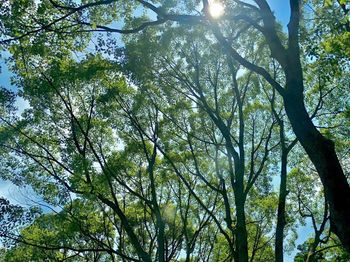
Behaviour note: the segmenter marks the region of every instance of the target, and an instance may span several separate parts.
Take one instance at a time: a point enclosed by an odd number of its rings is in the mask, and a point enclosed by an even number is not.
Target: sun
[[[214,18],[218,18],[223,15],[224,11],[224,7],[222,3],[214,1],[212,1],[209,5],[209,14]]]

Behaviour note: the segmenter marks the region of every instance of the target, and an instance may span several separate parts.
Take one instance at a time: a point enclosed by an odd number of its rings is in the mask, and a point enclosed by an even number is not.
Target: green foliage
[[[10,69],[15,73],[14,83],[20,91],[17,95],[4,89],[0,89],[0,177],[21,186],[29,185],[51,209],[32,220],[16,224],[24,213],[23,209],[3,200],[4,212],[13,222],[7,230],[13,232],[16,241],[1,252],[2,261],[126,261],[229,261],[237,259],[242,243],[246,242],[248,258],[253,261],[273,261],[277,209],[279,205],[279,181],[282,152],[294,139],[293,131],[285,115],[282,98],[261,76],[245,69],[227,53],[227,47],[219,43],[211,22],[200,9],[200,1],[148,1],[157,7],[156,13],[148,9],[144,1],[54,1],[10,0],[0,14],[2,35],[0,41],[12,38],[13,42],[2,41],[11,55]],[[334,141],[344,167],[349,166],[349,128],[350,119],[348,87],[349,33],[345,31],[348,18],[341,8],[343,1],[304,1],[316,10],[301,26],[300,41],[304,78],[305,106],[321,134]],[[349,257],[339,246],[322,251],[324,241],[332,247],[334,240],[329,238],[328,208],[319,179],[301,147],[296,147],[289,155],[287,166],[285,245],[295,249],[296,228],[313,218],[313,237],[300,246],[295,261],[305,261],[313,245],[320,261],[345,261]],[[225,1],[225,14],[218,22],[218,27],[224,34],[225,41],[247,59],[262,68],[283,86],[287,76],[271,54],[267,39],[257,34],[261,19],[254,8],[231,1]],[[29,101],[29,107],[19,117],[14,106],[16,96]],[[288,46],[287,37],[279,24],[275,26],[282,44]],[[115,31],[136,29],[145,26],[140,32],[116,37]],[[168,21],[154,26],[147,26],[158,18],[162,23],[167,17]],[[185,13],[177,23],[172,23],[176,14]],[[246,17],[254,18],[254,26],[247,26]],[[187,21],[193,14],[197,20]],[[335,20],[342,25],[337,29]]]
[[[75,200],[58,213],[44,214],[37,218],[32,224],[21,231],[21,238],[18,244],[7,251],[4,256],[4,261],[43,261],[48,259],[54,260],[83,261],[93,259],[99,251],[97,250],[103,243],[107,243],[108,239],[114,236],[112,224],[107,219],[107,213],[97,212],[98,208],[94,208],[92,204],[85,201]],[[110,261],[108,255],[102,252],[98,257],[101,259],[106,256],[106,261]]]

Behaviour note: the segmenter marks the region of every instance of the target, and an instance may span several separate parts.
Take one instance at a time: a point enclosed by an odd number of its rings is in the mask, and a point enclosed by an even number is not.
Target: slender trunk
[[[350,188],[341,166],[338,158],[336,154],[334,143],[330,140],[324,137],[316,128],[312,122],[305,108],[303,96],[299,89],[303,90],[302,79],[295,80],[287,78],[287,91],[284,97],[285,109],[295,134],[317,170],[320,178],[323,185],[326,198],[329,205],[331,222],[331,229],[339,238],[345,248],[350,252]]]
[[[282,147],[281,167],[280,182],[279,197],[277,217],[276,235],[275,240],[275,261],[278,262],[283,262],[283,247],[284,233],[284,229],[286,224],[285,217],[285,210],[287,191],[287,156],[288,154],[284,147],[283,149]]]
[[[190,262],[191,260],[191,254],[192,252],[191,245],[187,230],[187,215],[186,218],[183,219],[184,231],[184,237],[185,243],[186,257],[185,262]]]
[[[243,110],[243,103],[240,91],[239,90],[237,80],[237,71],[232,71],[233,86],[233,90],[235,94],[237,100],[239,121],[239,141],[238,145],[239,149],[239,161],[235,163],[236,175],[235,200],[236,208],[236,217],[237,221],[236,226],[236,244],[237,262],[248,262],[248,244],[246,223],[245,210],[246,195],[244,191],[245,159],[245,148],[244,144],[245,140],[244,136],[245,126]],[[234,68],[233,64],[231,59],[229,59],[230,68]]]
[[[98,198],[105,204],[110,207],[115,211],[119,218],[128,236],[130,241],[134,248],[138,256],[140,257],[141,261],[147,262],[151,262],[151,258],[149,254],[144,251],[138,239],[138,238],[134,232],[127,218],[123,212],[120,208],[117,202],[115,203],[106,198],[102,195],[98,193]]]
[[[315,258],[314,254],[315,250],[311,249],[310,251],[309,249],[308,255],[305,262],[315,262]]]
[[[320,236],[321,238],[322,231],[318,231],[320,232],[316,232],[315,236],[314,241],[311,246],[309,250],[308,255],[306,261],[307,262],[312,262],[316,261],[315,254],[316,249],[318,245],[319,245],[321,241]]]
[[[149,164],[148,169],[150,181],[152,200],[154,211],[156,218],[156,226],[158,230],[157,238],[158,252],[158,261],[160,262],[164,262],[165,260],[165,224],[161,214],[161,211],[158,202],[157,197],[155,180],[154,175],[154,168],[156,157],[156,145],[154,145],[153,152],[151,158],[147,159],[149,160]],[[146,150],[145,148],[145,152],[147,152]]]

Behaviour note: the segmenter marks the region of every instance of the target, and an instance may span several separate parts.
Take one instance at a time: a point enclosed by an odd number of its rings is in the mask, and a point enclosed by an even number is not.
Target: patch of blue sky
[[[7,51],[3,51],[1,52],[0,69],[1,67],[0,76],[0,86],[12,91],[16,93],[18,92],[18,88],[14,85],[12,83],[11,78],[15,75],[9,70],[9,66],[7,61],[10,56],[10,55]],[[17,109],[17,115],[20,116],[25,109],[29,107],[29,103],[21,97],[17,96],[16,98],[15,105]]]
[[[7,51],[3,51],[1,52],[0,61],[0,69],[1,67],[0,76],[0,86],[12,91],[16,91],[16,89],[11,83],[11,77],[13,76],[12,72],[10,72],[7,64],[6,61],[10,56],[10,55]]]
[[[32,206],[34,202],[42,201],[40,197],[36,194],[32,188],[28,186],[24,187],[20,187],[7,180],[0,179],[0,197],[6,198],[13,204],[21,205],[25,207]],[[10,56],[9,52],[3,51],[1,53],[0,68],[1,66],[0,77],[0,86],[17,93],[18,89],[14,84],[13,86],[11,79],[14,75],[9,69],[7,61]],[[16,98],[15,105],[17,109],[17,115],[20,116],[25,109],[29,107],[29,103],[21,97],[17,96]],[[46,207],[42,209],[47,209]]]
[[[281,23],[284,29],[286,29],[286,27],[289,21],[290,17],[290,8],[289,1],[285,0],[286,1],[276,0],[268,0],[269,5],[275,16],[277,20],[277,21]]]
[[[290,18],[290,8],[289,1],[285,0],[284,1],[280,0],[267,0],[268,3],[276,18],[278,22],[280,22],[285,30]],[[244,2],[256,5],[254,1],[255,0],[246,0]]]

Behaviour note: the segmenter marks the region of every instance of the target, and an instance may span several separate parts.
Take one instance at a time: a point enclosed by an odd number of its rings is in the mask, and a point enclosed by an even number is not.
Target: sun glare
[[[214,1],[212,1],[209,5],[209,11],[210,15],[214,18],[218,18],[223,15],[224,11],[224,7],[222,3]]]

